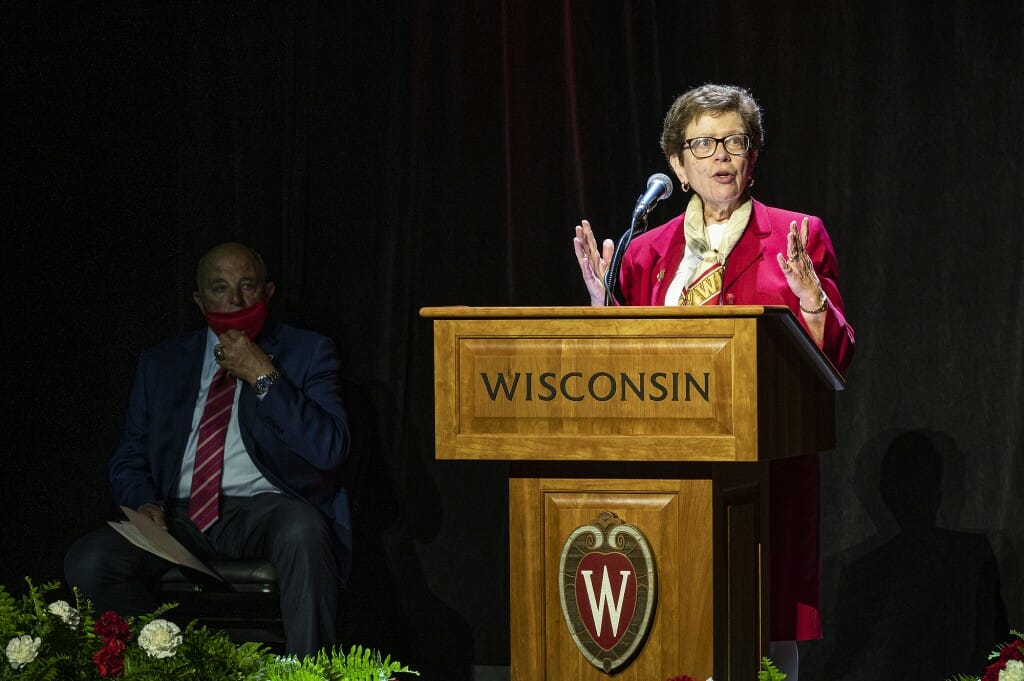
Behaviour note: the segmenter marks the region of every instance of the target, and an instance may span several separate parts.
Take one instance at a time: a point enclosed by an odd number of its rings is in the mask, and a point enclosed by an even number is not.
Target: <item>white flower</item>
[[[150,657],[165,658],[173,656],[177,648],[182,642],[181,630],[176,624],[162,619],[155,619],[141,629],[138,638],[139,644]]]
[[[69,603],[63,600],[59,600],[48,605],[47,610],[51,613],[57,616],[66,624],[72,628],[76,628],[80,622],[80,618],[76,609],[71,607]]]
[[[1009,660],[1006,664],[1005,668],[999,672],[998,681],[1024,681],[1024,662],[1017,660]]]
[[[13,669],[17,670],[32,662],[37,656],[41,641],[39,637],[32,637],[24,634],[23,636],[12,638],[9,642],[6,648],[6,655],[10,664]]]

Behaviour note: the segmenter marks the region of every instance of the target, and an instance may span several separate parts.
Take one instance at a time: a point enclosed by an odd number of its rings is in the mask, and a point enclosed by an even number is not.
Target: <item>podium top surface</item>
[[[611,306],[603,307],[581,306],[533,307],[484,307],[462,306],[425,307],[420,310],[420,317],[436,319],[515,318],[588,318],[592,317],[607,318],[693,318],[726,317],[793,316],[786,306],[731,306]]]
[[[724,305],[720,306],[618,306],[496,307],[452,306],[420,308],[420,317],[437,320],[502,319],[664,319],[761,318],[767,320],[785,330],[810,364],[814,366],[822,378],[833,390],[840,391],[845,388],[845,380],[841,374],[821,351],[793,315],[790,309],[784,306],[757,306]]]

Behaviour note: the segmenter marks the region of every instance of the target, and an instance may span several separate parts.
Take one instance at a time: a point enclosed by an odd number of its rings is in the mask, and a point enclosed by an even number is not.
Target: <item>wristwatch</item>
[[[254,390],[257,396],[262,396],[266,394],[272,385],[280,376],[279,372],[275,369],[269,373],[258,376],[253,385]]]

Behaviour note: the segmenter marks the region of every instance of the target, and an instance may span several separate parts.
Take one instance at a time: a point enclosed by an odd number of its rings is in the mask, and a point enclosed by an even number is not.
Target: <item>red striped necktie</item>
[[[222,368],[218,368],[209,389],[199,429],[198,442],[195,456],[189,507],[189,517],[200,531],[205,531],[219,518],[219,497],[223,465],[223,457],[227,430],[230,419],[234,398],[235,379]]]

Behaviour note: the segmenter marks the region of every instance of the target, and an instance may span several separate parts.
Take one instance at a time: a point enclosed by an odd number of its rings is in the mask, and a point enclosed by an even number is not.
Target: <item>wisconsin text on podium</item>
[[[480,376],[486,393],[492,402],[502,400],[510,402],[538,400],[548,402],[562,399],[577,402],[592,400],[599,402],[618,401],[689,402],[696,398],[708,402],[709,398],[711,372],[703,372],[699,378],[690,372],[641,372],[635,373],[599,371],[587,374],[579,371],[534,373],[517,371],[512,373],[498,372],[491,374],[481,371]]]

